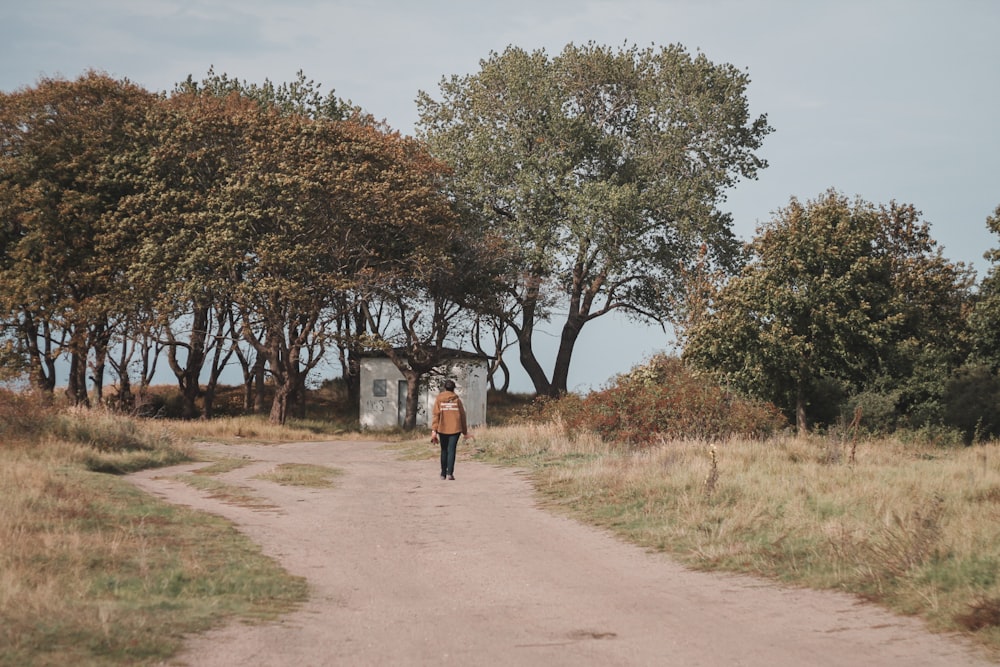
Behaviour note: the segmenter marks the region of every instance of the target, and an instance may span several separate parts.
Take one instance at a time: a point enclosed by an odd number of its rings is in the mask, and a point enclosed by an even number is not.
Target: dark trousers
[[[449,434],[438,433],[441,450],[441,475],[452,475],[454,472],[457,446],[461,433]]]

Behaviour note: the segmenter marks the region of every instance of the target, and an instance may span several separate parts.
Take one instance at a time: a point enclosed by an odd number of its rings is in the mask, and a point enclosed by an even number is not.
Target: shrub
[[[965,437],[961,430],[951,427],[932,424],[912,428],[898,429],[894,434],[899,441],[905,444],[911,444],[926,447],[926,446],[947,448],[960,446],[964,443]]]
[[[14,441],[25,442],[35,442],[48,432],[56,412],[52,405],[42,397],[31,393],[19,393],[0,388],[0,443],[9,444]]]
[[[694,438],[705,439],[719,439],[737,435],[752,438],[764,438],[786,426],[786,421],[777,408],[771,404],[743,398],[723,388],[706,376],[696,374],[675,357],[657,355],[647,363],[617,377],[609,387],[601,391],[592,392],[583,399],[571,400],[559,412],[568,430],[591,430],[607,441],[618,441],[638,445],[645,445],[664,439]]]

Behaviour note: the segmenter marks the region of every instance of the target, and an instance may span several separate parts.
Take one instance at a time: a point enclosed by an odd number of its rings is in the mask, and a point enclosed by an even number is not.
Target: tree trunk
[[[509,390],[510,380],[510,371],[506,364],[502,358],[498,358],[491,366],[488,373],[488,382],[491,389],[503,394],[507,394]],[[502,374],[503,380],[502,385],[498,388],[496,384],[496,378],[498,373]]]
[[[532,342],[530,338],[521,338],[519,335],[519,348],[521,365],[527,373],[534,386],[534,389],[537,395],[547,396],[552,394],[552,386],[533,353]]]
[[[244,373],[243,392],[243,411],[247,414],[254,414],[254,375],[248,371]]]
[[[345,357],[346,363],[343,364],[343,377],[347,393],[347,398],[350,405],[360,405],[360,355],[352,350],[348,350]]]
[[[200,376],[206,359],[205,350],[209,317],[209,308],[204,306],[195,306],[192,315],[193,320],[186,360],[183,367],[178,363],[176,350],[178,346],[174,343],[171,348],[169,358],[183,396],[182,418],[186,420],[194,419],[199,415],[196,402],[200,392]],[[174,338],[168,327],[167,331],[172,344]]]
[[[809,430],[806,413],[806,400],[803,386],[800,382],[797,388],[795,412],[797,433],[800,435],[808,434]]]
[[[135,405],[135,401],[131,389],[131,383],[127,372],[123,371],[119,378],[119,390],[117,398],[117,406],[119,411],[127,413],[131,413],[134,409]]]
[[[286,347],[282,338],[277,335],[269,336],[266,356],[275,384],[275,394],[272,405],[270,416],[271,423],[284,425],[289,416],[295,416],[293,410],[296,406],[296,401],[302,399],[298,395],[304,386],[305,374],[300,367],[298,359],[299,347]]]
[[[214,419],[214,403],[218,382],[218,376],[214,374],[207,383],[203,393],[203,408],[202,415],[204,419],[209,420]]]
[[[552,395],[552,386],[534,355],[532,342],[535,320],[535,313],[540,291],[541,279],[536,277],[529,277],[526,292],[522,302],[522,320],[521,327],[511,326],[517,335],[520,362],[533,384],[537,395]]]
[[[162,348],[157,338],[147,333],[143,335],[142,346],[142,355],[140,388],[139,395],[144,398],[147,392],[146,391],[151,384],[156,372],[160,352]]]
[[[266,400],[265,390],[266,376],[266,360],[264,356],[258,353],[253,369],[253,385],[254,383],[252,410],[253,414],[262,414],[265,412]]]
[[[290,415],[303,420],[306,416],[306,383],[305,385],[306,374],[296,370],[293,374],[293,387],[289,397],[289,405],[288,410]]]
[[[55,355],[52,354],[52,342],[47,321],[43,321],[40,327],[36,324],[30,314],[25,314],[25,319],[22,328],[22,334],[25,346],[28,351],[30,380],[32,387],[45,395],[51,395],[54,391],[55,386],[56,368]],[[39,347],[40,337],[43,342]]]
[[[568,374],[573,352],[585,319],[577,316],[569,315],[563,327],[560,344],[554,366],[552,382],[550,389],[552,397],[557,397],[568,392]]]
[[[91,330],[90,341],[90,346],[94,351],[93,374],[91,378],[93,383],[95,400],[98,405],[102,405],[104,401],[103,391],[105,372],[107,364],[108,347],[110,343],[111,333],[106,322],[100,322]]]
[[[185,380],[180,383],[180,387],[182,392],[183,404],[181,417],[185,420],[191,420],[198,417],[197,399],[200,392],[200,384],[195,380],[193,381],[185,372]]]
[[[106,348],[103,349],[99,347],[95,349],[95,362],[93,368],[93,374],[91,377],[94,389],[94,396],[97,405],[102,405],[104,402],[103,389],[106,366]]]
[[[117,380],[117,393],[113,400],[113,407],[121,412],[130,413],[134,407],[134,399],[131,388],[131,381],[128,368],[138,346],[138,343],[130,341],[126,338],[113,353],[109,354],[108,359]]]
[[[68,382],[66,392],[68,398],[74,405],[90,407],[90,403],[86,385],[87,372],[86,355],[74,350],[70,355],[70,364]]]
[[[407,384],[407,388],[406,409],[403,426],[404,430],[411,431],[416,428],[416,420],[419,403],[419,388],[420,374],[414,370],[404,373]]]
[[[292,390],[292,385],[288,379],[281,383],[275,382],[275,393],[270,412],[269,419],[270,423],[280,425],[284,425],[287,419],[288,397]]]

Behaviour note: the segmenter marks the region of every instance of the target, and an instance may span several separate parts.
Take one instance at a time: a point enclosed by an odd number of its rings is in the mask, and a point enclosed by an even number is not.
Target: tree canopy
[[[735,387],[783,407],[803,431],[822,412],[833,395],[857,393],[880,385],[900,386],[919,372],[918,366],[944,364],[944,374],[964,360],[968,338],[962,334],[971,273],[966,267],[945,260],[916,209],[908,205],[876,206],[860,200],[852,202],[832,189],[806,205],[794,199],[750,242],[748,265],[717,291],[684,333],[684,356],[695,365],[716,371]],[[912,395],[899,400],[919,400]]]
[[[239,344],[257,353],[275,382],[271,419],[283,423],[291,400],[305,388],[305,376],[324,358],[327,344],[363,345],[338,326],[346,312],[401,285],[459,283],[483,237],[463,236],[454,204],[442,189],[445,167],[417,143],[318,93],[301,75],[294,85],[245,88],[222,75],[198,86],[189,81],[170,96],[152,95],[131,84],[93,72],[74,81],[54,80],[0,98],[0,243],[0,300],[4,325],[14,327],[18,351],[31,357],[37,388],[50,391],[54,381],[51,363],[68,349],[72,359],[71,388],[78,402],[87,400],[87,372],[104,377],[103,359],[115,330],[121,342],[141,336],[165,347],[191,417],[205,364],[211,359],[213,378]],[[125,386],[129,370],[125,360],[117,366]],[[471,289],[461,304],[475,304]]]
[[[116,314],[113,310],[122,290],[122,256],[103,243],[114,230],[116,212],[133,187],[121,158],[132,150],[156,97],[133,84],[90,71],[73,81],[43,78],[36,87],[0,96],[0,282],[0,317],[15,325],[17,339],[29,360],[32,378],[38,387],[50,391],[54,384],[54,362],[58,354],[68,350],[70,361],[68,393],[75,402],[87,402],[88,351],[95,349],[99,366],[108,346]]]
[[[565,393],[573,348],[585,323],[614,311],[661,323],[667,321],[682,276],[678,268],[705,244],[714,263],[730,267],[738,250],[727,215],[717,210],[726,190],[741,178],[752,178],[767,164],[754,153],[771,130],[765,116],[751,117],[746,96],[749,76],[730,65],[714,65],[704,54],[690,55],[682,46],[613,49],[589,43],[583,46],[569,45],[557,56],[511,47],[482,61],[479,73],[442,79],[438,99],[423,91],[419,97],[418,135],[453,168],[452,193],[481,216],[482,224],[507,239],[520,270],[508,277],[507,322],[518,338],[520,361],[540,394]],[[565,308],[559,352],[550,376],[542,369],[534,349],[536,326]]]

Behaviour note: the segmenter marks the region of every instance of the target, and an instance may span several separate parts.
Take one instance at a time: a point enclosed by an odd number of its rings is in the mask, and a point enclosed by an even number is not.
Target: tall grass
[[[270,443],[297,441],[315,441],[335,439],[373,440],[398,439],[402,437],[401,431],[388,432],[380,431],[361,431],[356,428],[347,428],[340,421],[330,422],[313,419],[290,419],[285,425],[271,424],[266,415],[222,416],[211,420],[172,421],[166,422],[146,421],[148,428],[155,428],[157,424],[166,423],[171,434],[180,439],[194,441],[215,441],[232,444],[241,442]]]
[[[997,443],[969,448],[939,448],[906,444],[890,439],[844,442],[822,438],[775,437],[767,440],[731,439],[723,441],[674,440],[640,448],[602,444],[593,436],[569,437],[560,424],[505,426],[484,431],[476,441],[479,459],[528,468],[548,505],[607,529],[639,545],[667,552],[694,568],[752,573],[796,585],[851,592],[905,614],[920,615],[936,630],[969,632],[1000,656],[1000,447]]]

